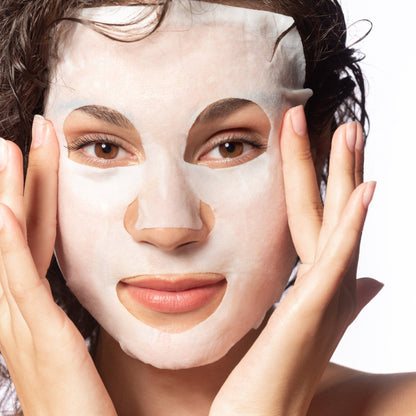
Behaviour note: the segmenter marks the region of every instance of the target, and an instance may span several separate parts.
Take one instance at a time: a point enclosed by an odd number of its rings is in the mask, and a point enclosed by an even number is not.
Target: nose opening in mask
[[[128,206],[124,220],[124,226],[127,231],[133,238],[136,242],[147,243],[166,251],[172,251],[185,245],[193,243],[200,243],[205,241],[215,224],[215,220],[213,212],[210,206],[201,201],[200,202],[197,214],[200,220],[201,226],[198,228],[192,228],[184,226],[172,227],[157,226],[149,227],[140,227],[139,216],[140,211],[138,197]]]

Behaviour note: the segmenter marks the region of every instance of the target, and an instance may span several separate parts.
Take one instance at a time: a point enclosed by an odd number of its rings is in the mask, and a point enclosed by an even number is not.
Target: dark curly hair
[[[347,32],[343,13],[337,0],[207,0],[214,2],[249,8],[264,9],[292,16],[302,39],[306,61],[306,75],[305,88],[311,88],[314,93],[305,106],[305,110],[311,141],[324,184],[326,180],[326,168],[332,134],[339,125],[347,121],[357,120],[366,127],[368,119],[365,107],[365,88],[363,76],[359,64],[363,56],[345,44]],[[140,4],[140,0],[2,0],[0,4],[0,136],[18,143],[24,155],[26,162],[31,140],[31,126],[34,115],[43,113],[44,99],[48,86],[48,80],[63,27],[62,22],[71,21],[92,25],[96,30],[101,31],[102,26],[77,19],[77,12],[82,8],[106,5]],[[54,259],[47,274],[55,300],[67,313],[90,344],[94,346],[98,325],[67,288]],[[171,0],[161,0],[153,7],[159,7],[159,21],[152,30],[156,30],[167,11]],[[5,366],[0,368],[0,382],[11,385]],[[7,394],[2,401],[9,401]]]

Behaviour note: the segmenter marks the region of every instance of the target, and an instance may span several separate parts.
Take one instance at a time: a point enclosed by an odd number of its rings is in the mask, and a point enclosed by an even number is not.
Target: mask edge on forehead
[[[217,22],[229,25],[233,20],[237,22],[244,22],[244,31],[256,33],[264,38],[273,37],[275,46],[270,55],[270,65],[275,60],[280,51],[284,49],[283,56],[293,62],[292,69],[289,74],[294,93],[287,96],[294,99],[292,105],[305,104],[313,93],[311,89],[303,89],[306,76],[306,63],[302,39],[296,27],[293,17],[286,15],[266,10],[253,9],[203,1],[184,1],[172,0],[167,14],[158,30],[180,30],[178,24],[186,24],[190,26],[212,22]],[[150,34],[159,19],[158,8],[154,5],[109,5],[82,9],[79,14],[80,18],[89,20],[98,25],[97,29],[102,33],[121,40],[130,41],[134,40],[139,41],[141,37],[145,37]],[[138,33],[136,29],[145,29],[146,33]],[[207,22],[207,13],[209,17]]]

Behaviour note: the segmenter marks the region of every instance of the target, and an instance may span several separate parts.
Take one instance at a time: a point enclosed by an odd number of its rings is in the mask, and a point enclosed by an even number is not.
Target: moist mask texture
[[[183,2],[174,0],[161,26],[151,35],[136,42],[124,43],[108,39],[85,25],[75,24],[60,53],[47,100],[45,116],[53,121],[61,147],[59,182],[58,234],[56,256],[68,286],[104,329],[117,340],[126,353],[159,368],[176,369],[204,365],[220,359],[251,329],[259,326],[269,308],[280,298],[296,258],[288,230],[280,159],[279,138],[282,116],[288,108],[306,102],[312,91],[304,89],[305,65],[302,43],[296,28],[290,29],[275,48],[278,37],[293,25],[293,18],[268,12],[203,2]],[[240,136],[247,132],[265,142],[262,150],[246,143],[244,153],[236,158],[224,159],[214,145],[204,153],[206,144],[217,137],[235,139],[236,130]],[[126,23],[136,13],[148,13],[148,6],[111,6],[84,10],[81,17],[104,22]],[[79,137],[112,137],[123,150],[114,160],[97,159],[94,144],[79,148]],[[135,289],[119,282],[139,281],[148,286],[135,298]],[[177,297],[157,295],[173,288],[181,293]],[[196,290],[206,281],[210,287]]]

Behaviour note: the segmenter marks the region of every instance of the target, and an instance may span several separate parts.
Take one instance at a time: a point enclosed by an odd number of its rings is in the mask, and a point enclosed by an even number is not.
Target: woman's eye
[[[244,163],[256,157],[263,152],[266,147],[263,144],[255,142],[252,143],[242,139],[229,139],[214,145],[210,145],[207,151],[202,151],[202,155],[197,159],[204,164],[211,162],[214,163],[227,163],[227,161],[231,163]]]
[[[108,143],[96,143],[94,146],[94,153],[96,157],[106,159],[115,159],[118,155],[120,152],[120,147],[116,145]]]
[[[256,158],[267,150],[268,144],[268,138],[254,132],[243,131],[221,132],[213,136],[203,144],[196,156],[196,163],[207,166],[214,169],[219,168],[225,168],[244,164]]]
[[[104,142],[98,142],[85,145],[81,148],[84,153],[91,157],[108,160],[122,159],[131,157],[131,154],[125,150],[120,146],[112,143]]]
[[[217,145],[207,152],[200,157],[200,160],[203,161],[223,159],[232,159],[241,156],[246,153],[254,147],[247,143],[235,141],[229,141],[225,142]]]
[[[137,162],[138,158],[135,151],[129,151],[125,149],[123,145],[117,143],[122,139],[100,136],[94,136],[84,136],[74,140],[68,147],[69,153],[69,157],[75,161],[85,164],[104,168],[108,167],[112,167],[130,165]]]
[[[239,142],[227,142],[218,146],[219,151],[221,155],[225,158],[232,158],[240,156],[243,153],[244,149],[244,144]]]

